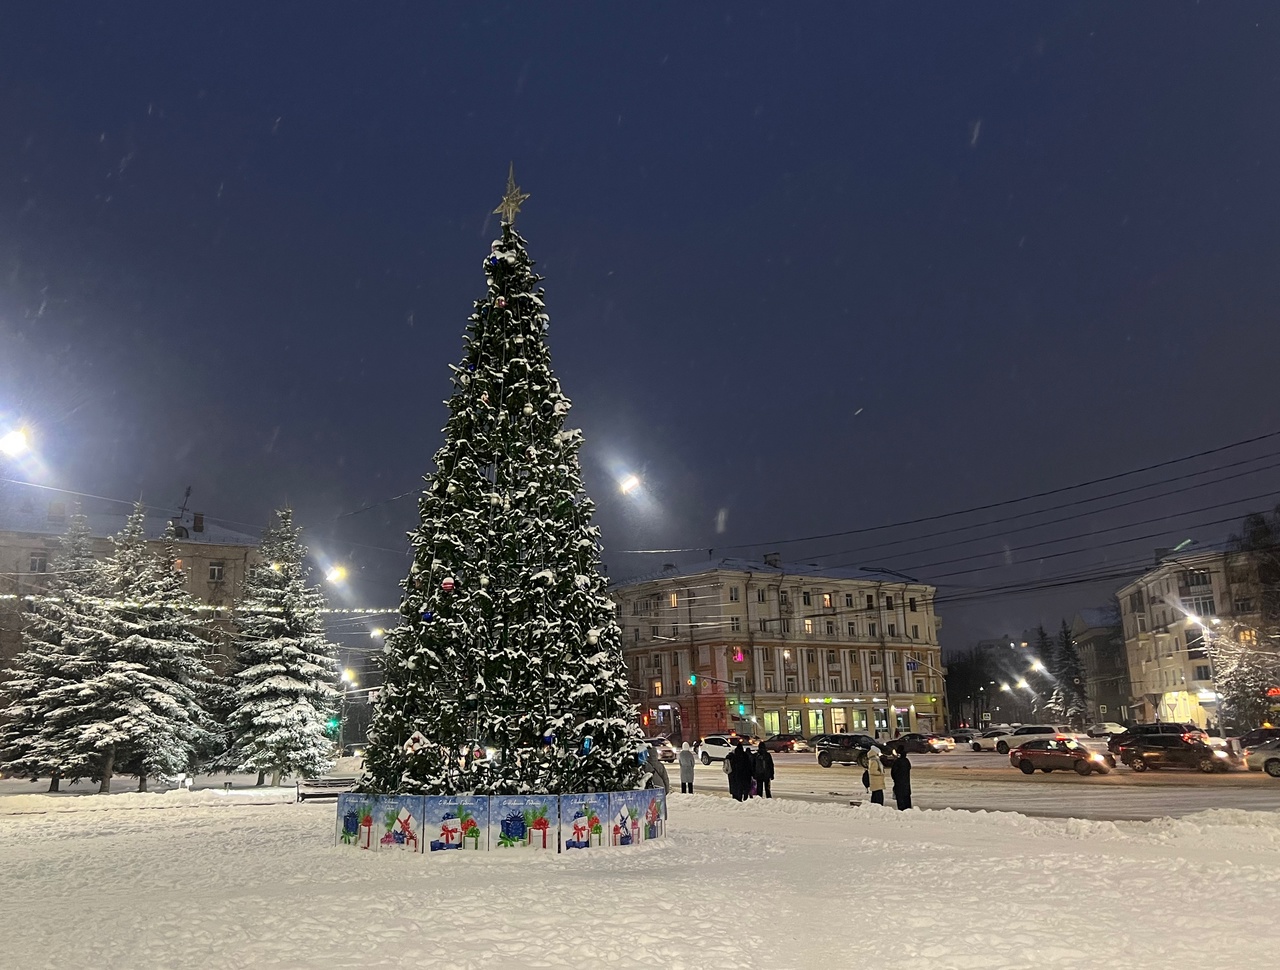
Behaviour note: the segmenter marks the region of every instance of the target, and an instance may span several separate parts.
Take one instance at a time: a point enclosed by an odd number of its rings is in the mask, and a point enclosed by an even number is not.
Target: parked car
[[[1264,727],[1251,730],[1242,735],[1237,739],[1241,748],[1257,749],[1264,742],[1280,738],[1280,728],[1270,727]]]
[[[1262,741],[1259,745],[1245,749],[1244,758],[1247,768],[1252,771],[1264,771],[1273,778],[1280,778],[1280,737]]]
[[[987,730],[972,740],[970,746],[973,751],[995,751],[1001,739],[1009,737],[1013,729],[1009,728]]]
[[[1082,740],[1087,736],[1073,731],[1068,727],[1060,725],[1036,724],[1031,724],[1015,728],[1008,737],[997,740],[996,749],[999,753],[1006,754],[1011,750],[1031,740]]]
[[[664,762],[672,763],[677,760],[677,752],[674,746],[669,739],[663,736],[644,738],[644,743],[655,748],[660,759]]]
[[[951,731],[950,734],[957,746],[968,746],[983,733],[976,729],[968,728],[959,728]]]
[[[810,750],[809,744],[801,735],[793,734],[775,734],[764,739],[761,743],[769,752],[806,752]]]
[[[866,766],[866,751],[875,744],[885,748],[890,742],[881,741],[864,734],[837,734],[817,747],[817,763],[824,768],[830,768],[833,763]]]
[[[1100,722],[1089,725],[1085,730],[1086,735],[1091,738],[1100,739],[1106,739],[1112,736],[1122,734],[1126,730],[1124,726],[1115,722]]]
[[[1226,771],[1239,761],[1225,748],[1212,746],[1202,735],[1190,734],[1155,733],[1136,737],[1122,746],[1119,753],[1120,760],[1135,771],[1173,767],[1182,767],[1200,770],[1204,772]]]
[[[1122,748],[1133,743],[1139,739],[1157,735],[1181,736],[1186,735],[1195,736],[1207,741],[1208,736],[1194,724],[1181,722],[1157,722],[1153,723],[1133,725],[1120,734],[1112,736],[1108,742],[1109,750],[1118,755]]]
[[[1106,754],[1088,747],[1075,740],[1055,740],[1041,739],[1026,742],[1009,753],[1010,763],[1026,774],[1031,774],[1038,769],[1046,774],[1055,770],[1072,770],[1085,777],[1092,773],[1107,774],[1112,769]]]

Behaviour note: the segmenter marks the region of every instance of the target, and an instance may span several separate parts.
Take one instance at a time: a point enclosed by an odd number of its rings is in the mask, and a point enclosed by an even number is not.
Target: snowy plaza
[[[1176,819],[1114,823],[947,811],[915,811],[757,800],[741,804],[704,795],[672,796],[667,840],[583,856],[358,854],[333,847],[334,803],[291,804],[287,790],[209,791],[81,797],[11,796],[0,799],[5,967],[190,968],[428,967],[435,968],[961,968],[1260,967],[1271,966],[1280,933],[1269,920],[1252,918],[1276,893],[1280,863],[1280,815],[1223,810]]]

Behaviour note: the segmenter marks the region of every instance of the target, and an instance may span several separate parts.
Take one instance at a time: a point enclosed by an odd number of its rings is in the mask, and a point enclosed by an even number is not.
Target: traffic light
[[[745,715],[745,705],[740,703],[738,706],[738,715]]]
[[[697,686],[698,677],[696,673],[692,673],[688,675],[687,681],[690,686]]]
[[[327,732],[331,735],[336,735],[340,725],[340,719],[336,716],[331,716],[326,723]]]

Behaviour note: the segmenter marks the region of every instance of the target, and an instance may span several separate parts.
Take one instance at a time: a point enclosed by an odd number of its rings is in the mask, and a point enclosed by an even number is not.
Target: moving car
[[[1016,728],[1008,737],[997,740],[996,749],[999,753],[1006,754],[1011,750],[1031,740],[1084,740],[1086,735],[1072,731],[1069,727],[1059,725],[1037,724],[1030,724]]]
[[[1212,746],[1202,735],[1187,733],[1182,735],[1162,733],[1158,733],[1134,738],[1123,745],[1119,752],[1120,760],[1137,772],[1168,767],[1185,767],[1205,772],[1226,771],[1239,761],[1225,748]]]
[[[1203,740],[1207,740],[1207,735],[1194,724],[1181,722],[1157,722],[1153,723],[1133,725],[1121,733],[1110,737],[1108,746],[1112,753],[1119,754],[1122,748],[1142,738],[1159,735],[1180,736],[1187,735],[1196,736]]]
[[[810,750],[809,744],[801,735],[793,734],[775,734],[764,739],[761,743],[769,752],[806,752]]]
[[[907,753],[937,753],[954,750],[955,743],[952,737],[934,734],[924,734],[912,732],[904,734],[885,743],[887,750],[895,750],[900,746],[904,747]]]
[[[1107,774],[1111,769],[1107,755],[1073,740],[1054,740],[1041,739],[1026,742],[1010,752],[1010,763],[1026,774],[1031,774],[1038,769],[1046,774],[1056,770],[1073,770],[1082,776],[1087,776],[1092,773]]]
[[[1089,738],[1104,739],[1124,733],[1125,727],[1119,723],[1113,722],[1099,722],[1088,726],[1085,730],[1085,732]]]
[[[957,746],[968,746],[983,733],[976,729],[968,728],[960,728],[951,731],[950,734]]]
[[[677,752],[674,746],[669,739],[663,736],[644,738],[644,743],[655,748],[660,759],[665,762],[672,763],[677,760]]]
[[[1280,778],[1280,738],[1271,738],[1245,750],[1244,758],[1247,768],[1252,771],[1264,771],[1273,778]]]
[[[865,767],[867,750],[874,744],[886,749],[888,742],[878,740],[864,734],[837,734],[817,747],[817,763],[824,768],[829,768],[835,763]]]
[[[1013,728],[989,729],[972,740],[970,746],[973,751],[995,751],[1000,740],[1009,736],[1012,732]]]
[[[714,761],[722,761],[733,749],[736,743],[741,742],[745,748],[750,749],[754,747],[752,738],[730,734],[718,734],[707,736],[699,740],[694,746],[694,754],[702,764],[707,765]]]
[[[1240,736],[1237,740],[1242,748],[1256,749],[1265,742],[1275,739],[1280,739],[1280,728],[1270,727],[1264,727],[1251,730]]]

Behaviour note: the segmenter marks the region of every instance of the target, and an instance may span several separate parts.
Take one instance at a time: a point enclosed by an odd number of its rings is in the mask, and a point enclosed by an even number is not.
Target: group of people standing
[[[863,784],[870,792],[870,801],[875,804],[885,804],[886,778],[891,782],[894,799],[899,810],[911,809],[911,764],[904,746],[898,745],[889,751],[884,751],[877,745],[872,745],[867,752]],[[737,739],[732,750],[724,759],[723,768],[728,778],[730,794],[735,800],[744,801],[757,795],[772,798],[771,784],[775,776],[774,758],[762,742],[754,752]],[[684,741],[678,755],[681,793],[693,794],[695,755],[689,743]],[[665,769],[662,769],[661,787],[667,788]]]
[[[911,809],[911,783],[910,778],[911,764],[902,745],[897,746],[891,753],[883,752],[878,745],[872,745],[868,750],[866,758],[867,766],[863,774],[863,784],[870,792],[870,799],[873,804],[885,804],[884,796],[886,775],[891,779],[894,798],[899,810]]]

